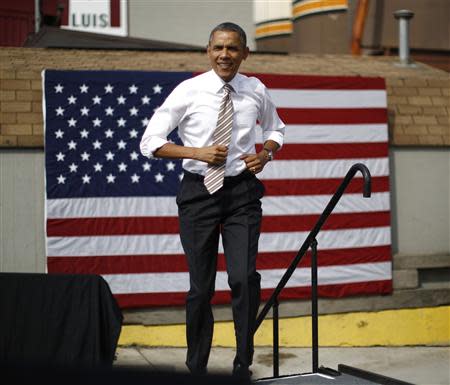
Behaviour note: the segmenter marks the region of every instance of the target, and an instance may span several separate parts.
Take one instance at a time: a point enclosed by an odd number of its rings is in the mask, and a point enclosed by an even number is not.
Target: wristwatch
[[[269,149],[264,147],[263,149],[267,152],[268,157],[268,161],[272,161],[273,159],[273,151]]]

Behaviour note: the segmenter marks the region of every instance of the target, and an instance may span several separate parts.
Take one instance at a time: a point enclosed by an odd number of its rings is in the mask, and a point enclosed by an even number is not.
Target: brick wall
[[[397,60],[393,57],[354,57],[347,55],[277,55],[251,54],[248,60],[243,63],[241,71],[250,72],[300,74],[382,76],[387,80],[390,140],[392,145],[405,146],[450,146],[450,75],[446,72],[419,63],[415,68],[403,68],[395,65]],[[203,71],[210,69],[205,54],[188,52],[97,51],[89,50],[13,48],[0,48],[0,147],[43,147],[42,91],[41,74],[42,69],[105,69]]]
[[[388,99],[390,118],[391,143],[397,145],[433,145],[435,146],[450,145],[450,78],[409,78],[387,79],[388,89]]]

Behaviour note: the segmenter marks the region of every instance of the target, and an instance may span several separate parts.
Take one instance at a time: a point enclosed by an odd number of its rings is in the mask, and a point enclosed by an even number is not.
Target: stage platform
[[[338,371],[328,368],[319,368],[319,372],[313,373],[306,373],[295,375],[284,376],[275,378],[273,377],[254,381],[255,384],[272,385],[299,385],[303,384],[320,385],[334,384],[345,385],[368,385],[373,384],[396,385],[412,385],[412,383],[407,382],[380,374],[342,364],[338,365]]]
[[[366,380],[345,374],[341,374],[339,377],[334,377],[318,373],[313,374],[294,375],[278,378],[271,378],[254,381],[255,384],[268,385],[298,385],[302,384],[321,385],[332,384],[336,385],[337,383],[340,385],[365,385],[376,384],[376,382]]]

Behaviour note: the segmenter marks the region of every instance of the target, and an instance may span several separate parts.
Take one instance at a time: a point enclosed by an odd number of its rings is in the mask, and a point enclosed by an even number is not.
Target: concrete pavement
[[[450,385],[450,347],[373,347],[357,348],[353,347],[343,348],[319,348],[319,366],[337,369],[338,364],[344,364],[415,384],[433,385],[437,384]],[[132,347],[118,347],[115,366],[133,366],[167,370],[186,374],[187,370],[184,364],[186,348],[149,347],[131,346]],[[311,372],[311,348],[288,348],[280,347],[280,375],[294,374]],[[233,348],[212,347],[208,370],[212,373],[230,373],[234,352]],[[272,376],[272,347],[256,347],[253,367],[253,379],[257,379]]]

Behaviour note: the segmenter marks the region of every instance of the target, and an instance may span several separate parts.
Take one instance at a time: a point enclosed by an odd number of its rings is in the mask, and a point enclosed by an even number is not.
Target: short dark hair
[[[207,44],[210,44],[213,38],[214,33],[217,31],[232,31],[238,33],[239,37],[240,40],[244,48],[245,47],[247,46],[247,40],[245,31],[238,25],[234,23],[230,22],[223,22],[215,27],[211,32],[209,38],[209,43]]]

